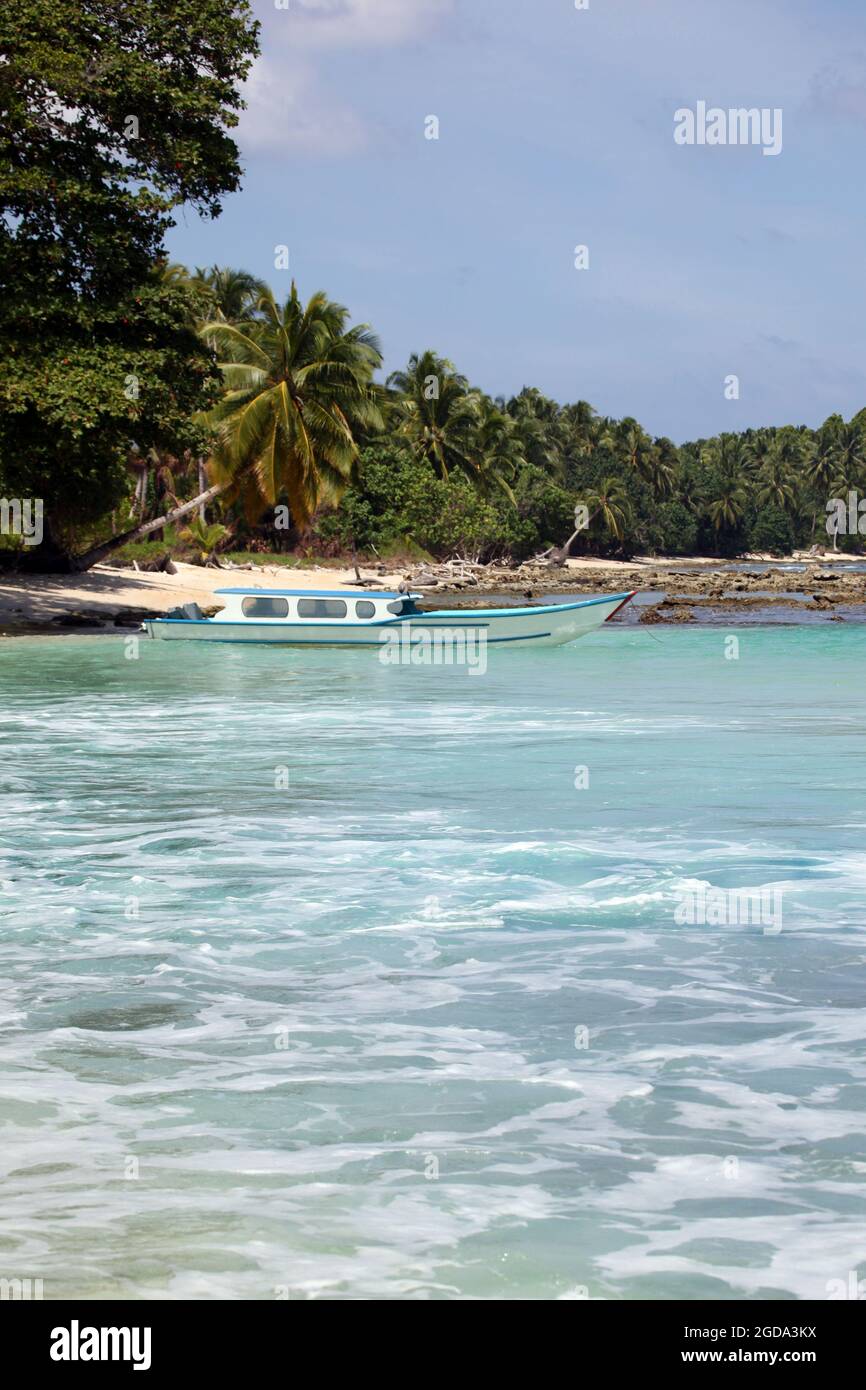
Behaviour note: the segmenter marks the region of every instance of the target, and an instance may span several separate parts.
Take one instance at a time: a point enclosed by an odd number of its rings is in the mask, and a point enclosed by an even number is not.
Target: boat
[[[374,646],[404,653],[409,649],[500,645],[551,646],[569,643],[600,627],[633,598],[636,590],[607,596],[506,608],[421,609],[417,606],[424,596],[416,593],[357,589],[323,590],[240,587],[216,590],[215,597],[224,599],[221,610],[208,618],[192,603],[170,611],[165,617],[145,620],[141,626],[151,638],[165,641],[188,640],[289,645]]]

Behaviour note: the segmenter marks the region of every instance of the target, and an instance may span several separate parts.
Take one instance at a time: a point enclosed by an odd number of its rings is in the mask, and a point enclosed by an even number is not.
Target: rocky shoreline
[[[579,569],[579,590],[583,593],[614,593],[629,588],[637,589],[643,601],[626,609],[613,621],[651,623],[698,622],[729,615],[729,620],[748,610],[752,622],[763,611],[790,611],[790,621],[822,615],[833,620],[866,620],[866,573],[826,567],[826,561],[795,557],[783,564],[799,566],[794,570],[761,561],[744,568],[711,567],[671,561],[594,567],[586,562]],[[441,578],[423,570],[406,576],[408,582],[428,599],[448,596],[444,606],[462,607],[477,602],[480,595],[501,595],[515,602],[531,602],[575,590],[575,571],[564,567],[522,565],[518,570],[493,566],[480,567],[457,577],[447,573]]]

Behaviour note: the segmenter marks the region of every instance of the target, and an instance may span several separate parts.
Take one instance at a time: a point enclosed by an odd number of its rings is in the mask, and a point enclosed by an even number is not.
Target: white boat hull
[[[142,626],[153,639],[168,641],[184,640],[301,646],[376,646],[431,641],[437,644],[508,644],[512,646],[554,646],[569,643],[598,628],[634,595],[627,592],[604,598],[508,609],[456,609],[414,614],[410,616],[354,623],[340,619],[287,622],[281,619],[230,619],[218,614],[212,619],[150,619]]]

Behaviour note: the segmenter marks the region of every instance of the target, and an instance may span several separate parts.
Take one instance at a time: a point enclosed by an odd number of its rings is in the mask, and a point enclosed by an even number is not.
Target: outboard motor
[[[190,602],[180,606],[174,607],[166,612],[165,617],[170,620],[203,620],[203,614],[198,604],[194,602]]]

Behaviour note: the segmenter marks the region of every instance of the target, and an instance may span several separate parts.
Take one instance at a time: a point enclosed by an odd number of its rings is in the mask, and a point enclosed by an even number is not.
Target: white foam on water
[[[821,1297],[828,1279],[845,1279],[863,1248],[861,1163],[863,887],[859,703],[866,642],[855,633],[754,631],[755,659],[721,690],[717,633],[670,633],[666,661],[647,667],[646,644],[581,644],[548,663],[514,654],[476,683],[396,679],[345,654],[198,653],[194,663],[152,645],[133,674],[96,638],[30,643],[21,661],[5,646],[0,681],[13,774],[1,807],[0,1162],[4,1192],[0,1231],[10,1261],[45,1278],[53,1296],[429,1298],[754,1296]],[[700,888],[782,893],[783,931],[676,924],[676,904]],[[815,715],[833,660],[832,715]],[[589,787],[575,790],[574,766],[590,767]],[[832,757],[832,795],[815,780]],[[289,767],[288,788],[275,788],[276,766]]]

